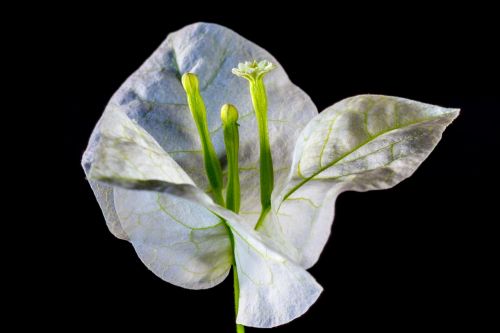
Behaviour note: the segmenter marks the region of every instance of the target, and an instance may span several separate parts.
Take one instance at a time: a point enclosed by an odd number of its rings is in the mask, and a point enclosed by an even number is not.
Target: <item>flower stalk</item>
[[[236,317],[238,313],[239,297],[239,286],[238,273],[236,264],[233,264],[233,277],[234,293],[235,305],[235,309]],[[245,333],[245,328],[244,326],[240,324],[236,324],[236,332],[239,333]]]

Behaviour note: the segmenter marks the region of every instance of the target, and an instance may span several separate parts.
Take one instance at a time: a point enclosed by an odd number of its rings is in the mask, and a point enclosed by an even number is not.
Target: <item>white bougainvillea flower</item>
[[[144,264],[164,281],[190,289],[211,288],[225,279],[233,264],[237,267],[239,290],[237,324],[258,327],[272,327],[286,323],[301,315],[317,300],[322,288],[306,270],[316,262],[329,236],[336,197],[343,191],[364,191],[390,188],[411,175],[438,143],[446,126],[458,115],[458,111],[389,96],[362,95],[346,99],[319,113],[308,96],[291,82],[278,62],[266,51],[230,30],[215,24],[197,23],[172,33],[144,64],[122,85],[112,98],[93,132],[82,163],[110,230],[116,237],[130,241]],[[227,167],[223,131],[219,111],[223,104],[230,103],[239,109],[239,173],[241,193],[241,206],[237,214],[216,203],[205,170],[200,137],[187,104],[180,76],[186,72],[197,73],[201,94],[206,104],[208,128],[215,152],[225,174]],[[269,141],[272,157],[271,170],[274,181],[270,208],[263,215],[260,178],[259,127],[248,91],[248,83],[237,75],[252,80],[272,70],[266,77]],[[259,62],[244,62],[255,59]]]

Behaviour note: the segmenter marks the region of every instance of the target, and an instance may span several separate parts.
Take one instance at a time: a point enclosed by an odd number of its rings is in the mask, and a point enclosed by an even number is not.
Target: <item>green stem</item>
[[[233,255],[232,270],[233,268],[233,282],[234,296],[235,316],[237,319],[239,308],[239,300],[240,292],[238,274],[234,251],[235,251],[234,236],[230,227],[227,223],[223,220],[230,239],[230,242]],[[245,327],[240,324],[236,324],[236,333],[245,333]]]
[[[252,101],[256,116],[258,127],[260,142],[260,182],[262,214],[270,209],[271,205],[271,196],[274,184],[273,164],[269,139],[267,113],[267,99],[265,87],[263,81],[263,77],[259,77],[254,80],[250,80],[250,92]],[[257,224],[256,228],[261,225]]]
[[[233,265],[233,279],[234,291],[235,307],[235,311],[236,317],[238,313],[239,299],[239,283],[237,269],[235,262]],[[245,332],[245,328],[244,326],[240,324],[236,324],[236,332],[239,333],[243,333]]]

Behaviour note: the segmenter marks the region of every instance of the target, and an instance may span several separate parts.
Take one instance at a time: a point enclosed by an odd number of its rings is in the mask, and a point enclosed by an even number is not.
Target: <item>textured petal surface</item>
[[[346,99],[328,108],[311,121],[301,134],[294,152],[293,166],[286,185],[281,191],[276,191],[273,200],[274,211],[264,224],[263,233],[275,238],[275,245],[284,251],[293,246],[297,251],[286,250],[304,267],[311,267],[317,260],[329,236],[334,214],[335,200],[340,193],[347,190],[362,191],[390,188],[410,176],[432,151],[439,141],[445,128],[458,116],[459,110],[449,109],[395,97],[368,95],[362,95]]]
[[[116,212],[114,200],[114,191],[113,187],[95,181],[89,180],[89,183],[94,193],[102,211],[107,225],[112,234],[119,239],[128,240],[127,236],[121,225],[119,218]]]
[[[110,108],[103,116],[99,124],[99,140],[94,150],[89,172],[90,178],[100,180],[111,179],[113,183],[124,183],[137,182],[148,188],[150,181],[159,180],[173,184],[193,184],[192,180],[182,169],[158,144],[145,130],[119,110]]]
[[[174,187],[169,183],[159,181],[155,183],[155,192],[141,191],[115,188],[116,206],[123,228],[130,239],[142,261],[156,274],[167,281],[183,287],[196,289],[207,288],[221,282],[226,276],[233,258],[230,252],[230,243],[225,225],[229,227],[234,238],[234,254],[238,269],[240,287],[239,310],[237,322],[246,326],[268,328],[284,324],[304,314],[317,299],[323,289],[308,272],[287,257],[272,249],[253,229],[249,228],[241,217],[226,209],[217,205],[201,190],[191,185],[183,185]],[[129,188],[142,188],[141,182],[128,179],[120,184]]]
[[[98,124],[98,135],[92,148],[92,156],[87,158],[85,166],[91,180],[91,184],[101,205],[105,205],[106,218],[111,231],[116,235],[131,242],[140,258],[149,269],[166,281],[185,288],[198,289],[209,288],[220,282],[227,276],[233,259],[228,231],[219,218],[202,206],[193,203],[197,198],[192,196],[184,189],[195,186],[193,181],[145,130],[119,110],[108,108]],[[104,181],[116,187],[94,182],[96,180]],[[146,190],[140,191],[123,189],[115,186]],[[165,193],[154,192],[160,186]],[[180,199],[186,195],[190,200]]]
[[[237,318],[237,323],[252,327],[267,328],[285,324],[305,313],[316,301],[323,289],[307,271],[287,257],[272,249],[253,231],[242,227],[242,224],[228,219],[234,238],[234,254],[237,265],[240,288],[239,311]]]
[[[148,191],[140,191],[115,188],[115,200],[117,213],[120,219],[122,227],[143,263],[158,276],[169,283],[186,288],[195,289],[203,289],[212,287],[225,279],[230,270],[233,258],[230,241],[226,227],[220,219],[202,206],[174,195]]]
[[[207,190],[208,186],[203,168],[201,149],[195,125],[186,104],[186,98],[180,82],[181,73],[192,72],[197,74],[200,80],[201,93],[206,103],[209,127],[216,150],[225,170],[226,165],[220,116],[220,109],[223,104],[230,103],[236,106],[240,113],[240,173],[242,196],[241,214],[247,218],[249,224],[254,224],[259,216],[260,206],[259,196],[258,143],[258,133],[248,90],[248,83],[232,74],[230,70],[240,62],[256,59],[266,59],[279,66],[264,79],[268,90],[270,139],[275,167],[275,182],[278,187],[286,178],[289,172],[294,144],[302,128],[318,113],[309,97],[291,82],[274,57],[263,49],[228,29],[215,24],[197,23],[186,27],[170,35],[144,64],[124,83],[111,100],[108,109],[118,109],[145,129],[176,162],[181,166],[200,188]]]
[[[82,158],[82,164],[85,174],[101,209],[107,225],[112,234],[117,238],[126,240],[128,238],[122,228],[114,206],[114,194],[113,187],[108,185],[91,180],[89,176],[90,169],[94,158],[95,151],[99,142],[99,130],[96,129],[99,127],[99,122],[92,134],[85,152]]]
[[[90,166],[90,177],[114,186],[114,204],[122,229],[145,265],[165,281],[180,286],[193,289],[209,288],[222,281],[227,275],[233,259],[230,240],[226,226],[218,216],[225,218],[234,236],[234,250],[240,278],[240,307],[238,321],[248,326],[271,327],[285,323],[303,314],[316,300],[322,289],[306,271],[286,257],[268,247],[252,229],[247,226],[241,217],[217,205],[201,190],[194,186],[190,179],[146,131],[119,111],[108,110],[101,120],[99,126],[100,135]]]
[[[316,302],[323,289],[307,271],[288,257],[275,250],[265,237],[263,238],[245,223],[241,217],[226,209],[209,203],[205,200],[197,200],[226,221],[231,230],[234,240],[234,256],[237,265],[240,289],[239,308],[237,319],[237,323],[247,326],[263,328],[269,328],[285,324],[302,315]]]

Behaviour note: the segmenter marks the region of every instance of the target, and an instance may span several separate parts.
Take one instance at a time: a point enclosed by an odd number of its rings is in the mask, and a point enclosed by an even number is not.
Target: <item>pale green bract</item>
[[[293,252],[287,247],[289,253],[295,253],[294,259],[306,268],[312,267],[317,260],[329,236],[334,214],[334,206],[336,198],[342,191],[365,191],[390,188],[411,175],[430,153],[439,141],[444,130],[460,112],[456,109],[449,109],[395,97],[368,95],[362,95],[343,100],[324,110],[305,127],[298,139],[294,152],[292,168],[285,184],[281,189],[276,189],[273,195],[273,223],[265,223],[263,232],[278,240],[286,239],[285,246],[293,245]]]
[[[279,64],[269,53],[230,30],[214,24],[197,23],[172,33],[158,49],[120,88],[112,98],[91,137],[82,164],[111,232],[119,238],[130,241],[144,264],[164,281],[190,289],[210,288],[224,280],[234,260],[237,264],[240,290],[237,323],[255,327],[273,327],[300,317],[316,300],[323,289],[306,270],[316,262],[329,236],[336,197],[343,191],[362,191],[390,188],[411,175],[438,143],[445,128],[458,114],[458,110],[443,108],[395,97],[362,95],[346,99],[328,108],[319,114],[308,96],[291,82]],[[184,72],[195,72],[200,80],[200,89],[206,105],[209,131],[224,174],[227,170],[219,109],[227,102],[239,109],[239,164],[241,188],[240,214],[236,214],[214,203],[204,171],[199,136],[187,105],[180,78]],[[268,99],[268,124],[274,171],[274,187],[271,210],[257,232],[254,227],[260,214],[259,171],[259,136],[247,84],[230,72],[241,63],[238,71],[249,72],[252,64],[243,62],[250,59],[267,60],[256,64],[264,69],[277,68],[265,77]],[[235,240],[232,251],[231,236]]]

